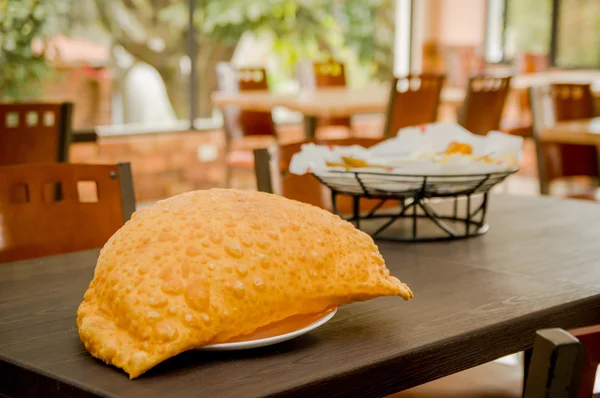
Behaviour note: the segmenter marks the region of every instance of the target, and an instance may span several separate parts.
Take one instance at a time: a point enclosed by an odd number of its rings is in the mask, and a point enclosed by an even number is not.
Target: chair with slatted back
[[[493,130],[499,130],[503,110],[510,87],[510,77],[476,76],[469,79],[466,97],[463,104],[458,113],[458,123],[473,133],[484,135]]]
[[[387,137],[396,135],[397,131],[404,127],[436,122],[441,90],[444,83],[445,76],[436,74],[426,74],[416,75],[410,74],[404,77],[394,78],[392,81],[384,131],[384,136]]]
[[[0,165],[43,162],[64,162],[68,160],[69,145],[71,140],[71,123],[73,103],[7,103],[0,105]]]
[[[600,326],[593,326],[572,330],[568,332],[561,329],[546,329],[537,332],[534,343],[533,352],[523,396],[525,398],[552,397],[563,398],[588,398],[593,396],[597,368],[600,361]]]
[[[331,191],[310,174],[296,175],[289,173],[288,169],[292,156],[301,150],[302,145],[308,143],[314,143],[322,145],[337,145],[342,146],[359,145],[367,148],[381,142],[380,138],[356,138],[334,139],[305,141],[291,144],[255,149],[254,153],[255,159],[255,171],[258,190],[263,192],[276,193],[285,197],[314,205],[332,211],[333,207],[331,195]],[[336,202],[336,208],[341,215],[353,215],[354,205],[352,197],[344,195],[338,195]],[[361,211],[369,211],[381,202],[380,200],[363,199],[359,201]],[[387,201],[382,207],[399,206],[396,201]]]
[[[271,143],[277,138],[275,126],[270,112],[246,111],[233,106],[225,106],[223,110],[225,137],[225,157],[227,169],[226,186],[230,186],[234,167],[252,170],[253,166],[253,160],[252,149],[256,147],[262,147]],[[265,68],[235,68],[229,63],[224,63],[217,64],[218,90],[225,92],[258,91],[268,91],[267,76]]]
[[[598,168],[598,156],[596,147],[584,145],[551,143],[541,143],[539,139],[539,131],[557,121],[594,117],[593,98],[589,84],[554,84],[550,86],[539,86],[530,88],[529,95],[531,106],[534,133],[538,162],[538,169],[540,184],[540,193],[549,194],[550,183],[555,179],[584,176],[597,179],[599,175]],[[594,199],[593,191],[582,198]],[[593,185],[590,190],[596,189]]]
[[[298,64],[298,78],[300,85],[303,90],[311,90],[319,88],[346,88],[346,73],[344,64],[332,59],[324,62],[302,62]],[[324,127],[335,126],[351,128],[351,117],[334,117],[332,118],[319,118],[317,123],[318,127]]]
[[[4,166],[0,168],[0,263],[102,247],[112,234],[128,220],[135,209],[135,200],[129,163],[114,165],[98,165],[53,163]],[[57,185],[61,195],[55,194]]]

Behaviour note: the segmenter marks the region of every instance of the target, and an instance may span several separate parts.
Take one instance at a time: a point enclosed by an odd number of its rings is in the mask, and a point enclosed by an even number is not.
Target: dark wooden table
[[[170,360],[134,381],[129,381],[123,372],[100,363],[87,353],[77,337],[75,313],[93,273],[97,250],[17,263],[0,264],[0,394],[27,396],[222,397],[291,396],[381,396],[429,381],[530,347],[535,330],[554,326],[569,328],[600,322],[600,205],[586,202],[496,196],[492,198],[490,213],[490,231],[484,236],[461,241],[425,244],[380,243],[380,248],[392,272],[410,285],[417,298],[407,303],[395,298],[384,298],[343,307],[328,324],[304,336],[283,344],[250,351],[222,353],[188,352]]]

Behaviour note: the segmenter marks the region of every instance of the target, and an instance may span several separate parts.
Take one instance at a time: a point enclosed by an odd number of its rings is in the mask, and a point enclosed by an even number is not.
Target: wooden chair
[[[40,162],[63,162],[67,161],[72,132],[71,123],[73,107],[73,103],[11,103],[9,104],[0,104],[0,165],[5,165]]]
[[[223,109],[225,140],[225,158],[227,170],[226,175],[226,186],[230,186],[234,168],[253,169],[252,149],[258,146],[263,147],[277,138],[275,126],[270,112],[244,111],[234,106],[228,106]],[[218,89],[225,92],[256,91],[268,91],[267,77],[265,68],[240,68],[236,69],[229,63],[219,63],[217,67]]]
[[[45,164],[5,166],[0,168],[0,263],[101,247],[130,217],[135,209],[135,200],[129,163],[114,165],[94,165],[54,163]]]
[[[535,339],[530,367],[524,393],[524,398],[553,397],[560,398],[592,398],[597,368],[600,362],[600,325],[585,328],[577,329],[567,332],[561,329],[549,329],[538,331]]]
[[[437,118],[438,107],[440,102],[440,96],[445,77],[437,74],[428,74],[414,75],[410,74],[404,77],[394,78],[392,81],[384,131],[384,137],[394,136],[400,128],[435,122]]]
[[[332,59],[325,62],[302,62],[298,64],[297,71],[298,78],[300,85],[303,90],[313,90],[316,88],[342,88],[346,87],[346,76],[345,65]],[[340,126],[351,129],[351,117],[334,117],[332,118],[319,118],[317,123],[318,127]]]
[[[600,325],[571,330],[567,332],[561,329],[549,329],[538,331],[535,338],[530,362],[528,367],[526,383],[523,383],[523,373],[517,367],[494,363],[490,363],[439,379],[421,386],[391,395],[387,398],[440,398],[445,397],[482,398],[486,397],[509,398],[513,397],[536,398],[550,397],[555,398],[592,398],[597,366],[600,362]]]
[[[499,130],[503,110],[510,87],[510,77],[477,76],[469,78],[467,93],[463,105],[460,109],[458,115],[458,123],[473,133],[484,135],[493,130]]]
[[[303,144],[311,142],[323,145],[338,145],[342,146],[357,145],[369,147],[381,142],[381,139],[369,138],[347,138],[343,139],[319,140],[307,141],[273,147],[254,149],[255,163],[255,171],[258,190],[263,192],[276,193],[288,198],[312,204],[331,211],[333,209],[330,190],[322,184],[313,176],[309,174],[301,175],[295,175],[288,172],[288,168],[293,155],[301,150]],[[339,195],[336,202],[340,214],[349,215],[353,213],[353,202],[351,196]],[[381,201],[377,200],[363,200],[360,201],[361,211],[369,211]],[[399,205],[390,201],[388,204]]]
[[[596,148],[592,146],[572,144],[542,143],[539,139],[539,132],[545,127],[559,121],[590,117],[594,116],[593,98],[589,84],[556,84],[549,86],[539,86],[530,88],[529,95],[532,113],[534,137],[536,144],[540,190],[541,194],[549,194],[550,184],[554,179],[583,176],[598,178],[598,156]],[[593,194],[589,194],[589,199],[593,199]]]

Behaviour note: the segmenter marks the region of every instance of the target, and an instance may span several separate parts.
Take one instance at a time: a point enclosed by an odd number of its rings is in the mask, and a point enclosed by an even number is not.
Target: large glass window
[[[506,6],[507,17],[504,33],[504,58],[507,60],[512,60],[519,54],[528,53],[547,54],[550,48],[552,15],[552,0],[508,0]]]
[[[556,67],[575,68],[600,68],[600,0],[488,0],[488,9],[486,35],[486,58],[488,62],[509,62],[515,60],[524,54],[533,54],[547,58],[548,63]]]
[[[556,66],[565,67],[581,67],[596,68],[600,67],[600,0],[561,0],[559,7],[559,14],[557,30],[557,45],[555,62]]]
[[[191,116],[218,121],[214,116],[210,96],[216,88],[215,65],[221,61],[232,61],[239,65],[262,65],[268,67],[270,88],[279,91],[296,90],[295,64],[302,59],[318,60],[328,56],[336,57],[347,65],[348,81],[359,85],[373,79],[386,79],[392,74],[394,53],[395,0],[138,0],[6,0],[0,2],[0,95],[3,100],[71,101],[75,103],[74,130],[101,129],[115,133],[140,131],[188,129],[190,125],[203,125]],[[194,18],[189,18],[192,5],[195,9]],[[190,78],[194,68],[197,79]]]
[[[525,1],[515,0],[488,0],[488,9],[486,35],[486,58],[488,62],[507,62],[515,60],[521,54],[529,53],[540,54],[548,54],[550,50],[552,17],[552,0],[529,0]]]

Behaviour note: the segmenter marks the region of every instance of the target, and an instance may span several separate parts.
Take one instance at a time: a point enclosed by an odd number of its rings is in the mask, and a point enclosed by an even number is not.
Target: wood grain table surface
[[[558,122],[551,126],[544,128],[541,132],[540,139],[543,141],[563,143],[590,145],[600,146],[600,117],[575,120]]]
[[[410,303],[394,298],[383,298],[342,307],[330,322],[300,338],[267,348],[238,352],[216,353],[190,351],[165,362],[138,379],[130,381],[122,371],[103,364],[89,355],[78,339],[75,321],[76,310],[92,277],[98,250],[14,263],[0,264],[0,395],[31,396],[185,397],[342,396],[379,397],[413,386],[531,347],[535,330],[547,327],[569,328],[600,323],[600,205],[581,201],[562,201],[558,199],[492,196],[489,214],[490,231],[483,236],[460,241],[422,244],[378,243],[392,273],[410,285],[416,296]]]
[[[344,117],[364,113],[381,113],[386,111],[389,95],[389,85],[385,84],[378,85],[368,85],[358,88],[325,88],[293,94],[282,94],[260,91],[250,91],[234,93],[222,92],[215,92],[212,97],[213,104],[218,107],[233,105],[245,110],[254,111],[269,111],[278,106],[285,107],[293,111],[299,112],[306,116],[317,117]],[[464,100],[464,90],[457,88],[443,88],[441,95],[442,103],[458,105]]]
[[[213,104],[218,107],[233,105],[245,110],[256,111],[271,111],[274,107],[281,106],[300,113],[306,116],[321,117],[344,117],[362,113],[381,113],[386,111],[389,95],[389,84],[370,84],[355,88],[322,88],[314,91],[289,94],[280,94],[262,91],[258,92],[240,92],[236,93],[216,92],[212,95]],[[555,82],[593,82],[595,91],[600,88],[600,72],[592,71],[552,71],[520,75],[515,76],[511,82],[511,87],[519,92],[533,85],[548,84]],[[462,104],[466,93],[464,88],[456,87],[444,87],[441,93],[441,103],[457,107]],[[600,91],[596,91],[595,95],[600,97]]]

